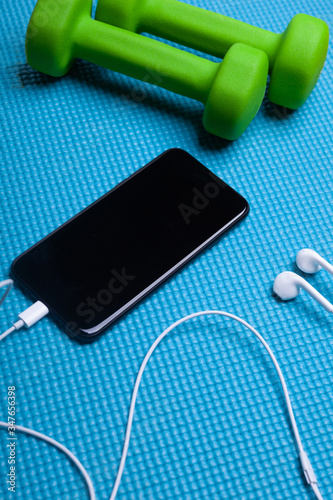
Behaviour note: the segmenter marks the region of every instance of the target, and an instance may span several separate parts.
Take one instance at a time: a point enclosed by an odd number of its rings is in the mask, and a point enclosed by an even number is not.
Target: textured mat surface
[[[240,315],[258,328],[273,349],[285,374],[304,444],[313,463],[325,500],[333,497],[333,319],[303,293],[295,302],[280,304],[271,295],[272,282],[280,270],[292,270],[296,250],[309,245],[333,261],[332,212],[332,46],[320,82],[304,107],[296,112],[288,112],[265,101],[255,121],[236,143],[229,144],[206,133],[201,125],[202,105],[78,60],[68,77],[58,80],[36,73],[25,63],[24,46],[25,30],[34,5],[34,0],[1,1],[0,90],[1,113],[0,248],[0,277],[6,277],[12,259],[157,155],[171,147],[181,147],[190,152],[249,200],[251,212],[247,219],[127,315],[93,345],[80,346],[72,342],[48,317],[32,329],[9,336],[0,346],[0,420],[7,419],[7,386],[16,385],[17,422],[52,436],[77,454],[93,478],[98,500],[109,498],[119,461],[131,391],[140,362],[153,340],[164,328],[183,315],[205,308],[221,308]],[[180,327],[165,340],[150,363],[141,387],[127,464],[119,492],[119,499],[314,499],[303,482],[279,381],[266,354],[249,333],[226,319],[198,319]],[[5,430],[0,432],[0,497],[33,500],[54,498],[83,500],[87,495],[80,475],[59,452],[34,439],[19,434],[17,444],[17,494],[7,492],[8,452]],[[209,8],[274,31],[282,31],[295,13],[303,12],[323,18],[333,27],[331,0],[238,1],[192,0],[198,6]],[[1,331],[5,329],[29,302],[17,287],[0,312]],[[309,280],[333,301],[332,280],[324,272]]]

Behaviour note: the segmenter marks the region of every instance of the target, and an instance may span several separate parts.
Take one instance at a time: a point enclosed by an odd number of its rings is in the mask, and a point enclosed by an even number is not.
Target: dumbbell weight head
[[[74,39],[76,26],[80,23],[81,18],[91,14],[92,4],[92,0],[39,0],[36,5],[31,17],[27,30],[25,47],[26,51],[27,60],[30,66],[39,71],[55,77],[60,77],[66,75],[75,61],[75,56],[73,56]]]
[[[329,36],[329,30],[327,24],[323,21],[317,18],[303,14],[298,14],[291,21],[285,32],[281,35],[282,39],[274,63],[271,75],[271,79],[269,87],[268,96],[273,103],[287,107],[292,109],[296,109],[302,106],[314,88],[318,80],[324,65],[327,53]]]
[[[236,44],[231,47],[220,65],[207,99],[203,119],[203,123],[206,130],[216,135],[233,139],[239,137],[247,128],[259,110],[264,97],[268,71],[268,59],[265,53],[247,45]]]
[[[110,2],[106,0],[101,3],[98,1],[96,19],[122,28],[134,32],[140,32],[139,27],[142,18],[146,0],[137,0],[115,1]]]

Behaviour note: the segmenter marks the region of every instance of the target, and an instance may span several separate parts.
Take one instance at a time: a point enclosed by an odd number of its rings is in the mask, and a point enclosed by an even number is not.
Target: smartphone
[[[180,149],[170,149],[154,160],[15,259],[11,267],[12,276],[33,298],[42,302],[49,308],[51,314],[61,322],[68,334],[83,341],[92,340],[138,302],[220,236],[247,215],[249,207],[245,199],[188,153]]]

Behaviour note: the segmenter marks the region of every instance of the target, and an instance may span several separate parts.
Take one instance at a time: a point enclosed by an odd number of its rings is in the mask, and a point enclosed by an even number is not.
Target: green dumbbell
[[[325,61],[328,47],[329,32],[327,24],[322,20],[303,14],[296,15],[291,21],[285,32],[281,34],[273,33],[225,16],[173,0],[99,0],[96,13],[96,19],[137,33],[146,32],[196,49],[218,57],[223,58],[232,45],[236,43],[248,44],[267,53],[269,59],[271,79],[268,96],[272,102],[293,109],[299,108],[306,100],[316,84]]]
[[[152,74],[160,75],[152,83],[174,92],[197,100],[205,104],[203,122],[207,131],[224,138],[231,140],[237,139],[244,131],[255,116],[263,100],[268,74],[268,59],[265,53],[246,45],[236,44],[228,52],[222,63],[216,63],[148,38],[95,20],[91,19],[92,0],[39,0],[34,10],[28,27],[26,39],[26,53],[28,62],[33,68],[49,75],[59,77],[65,75],[70,69],[76,58],[81,58],[140,80],[147,81]]]

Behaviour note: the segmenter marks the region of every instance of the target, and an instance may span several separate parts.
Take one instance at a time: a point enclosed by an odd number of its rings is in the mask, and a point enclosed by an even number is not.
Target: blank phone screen
[[[88,340],[93,338],[229,228],[248,213],[248,204],[241,196],[185,151],[174,149],[166,152],[118,186],[17,258],[12,265],[12,275],[34,298],[43,302],[63,325],[70,335]]]

